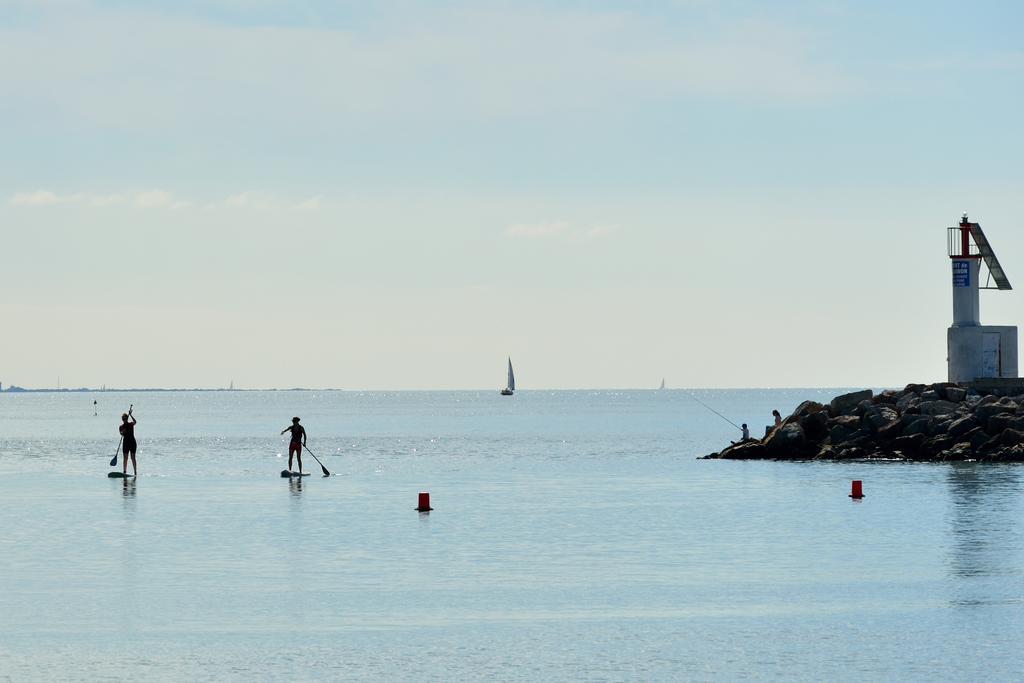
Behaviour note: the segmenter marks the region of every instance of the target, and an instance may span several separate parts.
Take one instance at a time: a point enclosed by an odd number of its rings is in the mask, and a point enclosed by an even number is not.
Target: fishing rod
[[[691,392],[688,392],[692,398],[696,401],[701,405],[713,413],[720,417],[731,425],[742,432],[742,428],[730,420],[719,412],[712,408],[702,401],[696,397],[696,395]]]

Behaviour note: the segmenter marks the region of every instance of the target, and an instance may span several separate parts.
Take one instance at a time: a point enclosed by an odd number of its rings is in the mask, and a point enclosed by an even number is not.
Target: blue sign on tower
[[[952,265],[953,281],[953,287],[970,287],[970,264],[966,261],[953,261]]]

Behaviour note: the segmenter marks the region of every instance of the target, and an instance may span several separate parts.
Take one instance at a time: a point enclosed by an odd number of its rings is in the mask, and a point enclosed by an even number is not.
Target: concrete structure
[[[949,256],[952,264],[953,322],[947,333],[948,380],[952,382],[970,382],[993,378],[1016,378],[1018,374],[1017,326],[987,326],[980,323],[979,291],[983,288],[1009,290],[1011,287],[992,249],[978,223],[971,223],[965,213],[959,225],[948,229],[949,239]],[[980,281],[982,261],[989,272],[984,288]]]

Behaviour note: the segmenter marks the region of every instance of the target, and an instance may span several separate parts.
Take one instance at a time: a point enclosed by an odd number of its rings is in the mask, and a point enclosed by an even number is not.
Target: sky
[[[982,224],[1012,283],[1024,288],[1024,73],[1024,5],[1010,2],[728,1],[314,2],[310,1],[120,2],[0,0],[0,326],[0,383],[33,387],[67,386],[400,389],[498,389],[511,355],[520,389],[689,387],[875,387],[944,380],[951,291],[945,232],[965,211]],[[982,292],[982,323],[1019,325],[1021,293]]]

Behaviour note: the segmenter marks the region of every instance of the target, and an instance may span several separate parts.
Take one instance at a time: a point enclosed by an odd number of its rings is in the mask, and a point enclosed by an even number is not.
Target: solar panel
[[[996,256],[979,223],[970,223],[970,232],[988,269],[991,276],[995,281],[999,290],[1010,290],[1012,288]]]

